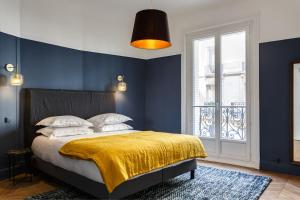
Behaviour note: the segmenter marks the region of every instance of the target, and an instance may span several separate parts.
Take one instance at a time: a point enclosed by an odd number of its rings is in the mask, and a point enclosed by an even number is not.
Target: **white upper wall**
[[[11,34],[16,36],[20,36],[20,0],[0,0],[0,32],[3,32]]]
[[[185,33],[193,31],[230,23],[249,18],[258,17],[259,19],[259,42],[266,42],[292,38],[300,37],[300,28],[299,24],[300,14],[299,10],[300,4],[300,0],[240,0],[230,4],[224,5],[207,10],[203,10],[186,15],[177,16],[172,20],[177,22],[172,28],[172,39],[173,45],[171,48],[154,52],[148,55],[151,58],[168,55],[183,53],[184,45],[184,37]]]
[[[22,2],[21,7],[21,37],[41,41],[66,47],[103,53],[120,55],[134,57],[143,57],[142,52],[129,46],[130,35],[133,24],[132,19],[135,15],[134,11],[130,16],[127,12],[121,12],[120,8],[109,5],[105,6],[100,3],[104,1],[92,0],[87,1],[85,0],[27,0]]]
[[[300,0],[184,0],[174,0],[154,1],[153,7],[167,11],[169,17],[171,36],[173,46],[167,49],[155,51],[148,51],[133,48],[129,45],[135,14],[139,9],[148,8],[147,1],[135,0],[63,0],[0,0],[0,31],[4,32],[25,38],[58,45],[77,49],[146,59],[182,53],[184,45],[184,34],[190,31],[228,23],[241,20],[250,17],[259,16],[260,28],[260,42],[265,42],[298,37],[300,36],[300,28],[298,20],[300,16],[298,9],[300,6]]]

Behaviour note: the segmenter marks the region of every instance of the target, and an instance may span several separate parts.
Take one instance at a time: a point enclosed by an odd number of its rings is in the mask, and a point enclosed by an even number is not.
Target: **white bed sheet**
[[[94,162],[85,160],[74,159],[63,156],[59,154],[59,149],[66,143],[76,139],[86,138],[90,138],[103,136],[121,134],[125,134],[137,131],[135,130],[127,130],[125,131],[112,132],[100,133],[96,133],[89,135],[81,135],[64,137],[56,138],[49,138],[45,136],[39,136],[35,138],[32,144],[32,150],[33,154],[43,160],[53,164],[54,165],[81,175],[92,180],[100,183],[104,183],[100,172],[98,168]],[[174,166],[184,162],[184,161],[167,166]],[[136,178],[144,174],[140,175],[132,178]]]

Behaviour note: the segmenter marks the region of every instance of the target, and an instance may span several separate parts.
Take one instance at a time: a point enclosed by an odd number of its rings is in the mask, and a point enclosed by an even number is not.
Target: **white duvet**
[[[73,172],[97,182],[103,183],[103,180],[98,168],[93,161],[82,160],[69,158],[61,155],[59,153],[60,148],[65,144],[73,140],[85,138],[89,138],[105,136],[109,135],[122,134],[130,133],[136,130],[127,130],[125,131],[112,132],[100,133],[96,133],[88,135],[83,135],[71,136],[55,138],[50,138],[42,135],[35,138],[32,144],[32,150],[33,154],[43,160],[53,164],[54,165]],[[181,161],[177,163],[173,165],[176,165],[182,163]],[[139,176],[133,177],[135,178]]]

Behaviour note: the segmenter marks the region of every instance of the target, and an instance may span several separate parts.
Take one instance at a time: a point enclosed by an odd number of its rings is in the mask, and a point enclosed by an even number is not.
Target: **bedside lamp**
[[[15,73],[11,75],[10,80],[10,84],[13,86],[19,86],[23,85],[24,79],[23,80],[23,75],[18,73]]]
[[[5,69],[9,72],[13,74],[10,76],[10,84],[13,86],[19,86],[23,85],[24,81],[23,75],[19,73],[18,66],[18,64],[16,68],[16,73],[12,73],[15,71],[15,66],[12,64],[6,64],[5,67]]]
[[[127,91],[127,85],[124,81],[124,75],[118,75],[117,77],[118,83],[117,87],[118,91],[123,92]]]

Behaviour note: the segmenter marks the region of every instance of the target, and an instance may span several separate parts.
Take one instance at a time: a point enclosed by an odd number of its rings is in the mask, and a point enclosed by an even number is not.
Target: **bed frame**
[[[63,115],[74,115],[85,119],[103,113],[115,112],[115,98],[113,92],[78,91],[62,90],[28,89],[23,89],[22,94],[22,101],[23,113],[25,146],[30,147],[34,138],[37,136],[36,133],[37,127],[34,126],[40,120],[50,116]],[[32,160],[33,167],[64,182],[98,198],[108,198],[119,199],[138,192],[177,176],[187,172],[191,172],[191,179],[193,179],[195,174],[195,170],[197,166],[195,159],[183,162],[175,166],[171,166],[154,172],[149,173],[127,181],[118,186],[112,193],[108,192],[104,184],[96,182],[78,174],[61,168],[43,160],[33,155]]]

